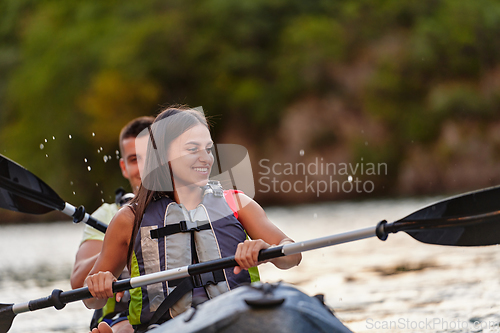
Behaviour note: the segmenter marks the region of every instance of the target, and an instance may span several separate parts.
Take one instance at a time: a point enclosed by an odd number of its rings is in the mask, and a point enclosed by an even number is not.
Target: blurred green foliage
[[[408,142],[429,143],[436,139],[443,120],[456,115],[487,121],[498,117],[500,88],[484,85],[487,74],[500,65],[500,3],[492,0],[384,0],[375,2],[364,0],[325,1],[321,0],[254,0],[150,1],[138,2],[97,1],[71,2],[48,0],[0,0],[0,152],[26,166],[56,189],[70,202],[72,191],[76,192],[74,201],[95,208],[103,198],[108,202],[113,188],[124,182],[117,170],[116,156],[117,138],[120,128],[133,117],[155,113],[163,103],[184,103],[194,106],[202,105],[209,115],[221,115],[215,134],[234,121],[242,122],[258,146],[273,134],[288,107],[305,96],[335,95],[353,105],[358,112],[383,124],[390,131],[379,152],[396,167]],[[348,89],[339,75],[339,69],[351,67],[366,62],[368,75],[354,88]],[[353,142],[353,147],[360,155],[368,154],[364,145]],[[332,143],[337,142],[335,135],[325,135]],[[103,163],[104,155],[113,157],[111,162]]]

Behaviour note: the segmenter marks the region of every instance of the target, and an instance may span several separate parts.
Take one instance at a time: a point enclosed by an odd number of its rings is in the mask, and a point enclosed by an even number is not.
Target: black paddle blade
[[[500,186],[497,186],[460,195],[436,203],[426,207],[392,224],[395,232],[404,231],[414,238],[425,243],[442,245],[463,246],[476,246],[500,244]]]
[[[20,165],[0,154],[0,207],[14,211],[33,214],[43,214],[51,211],[55,209],[60,210],[64,209],[66,203],[51,188],[36,176]]]
[[[14,305],[12,304],[0,304],[0,333],[5,333],[9,330],[16,315],[13,311],[12,306]]]

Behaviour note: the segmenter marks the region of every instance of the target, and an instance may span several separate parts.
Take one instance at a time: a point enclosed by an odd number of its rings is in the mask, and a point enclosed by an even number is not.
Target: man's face
[[[137,194],[139,187],[141,183],[141,179],[140,175],[144,166],[145,159],[146,155],[148,135],[138,138],[131,137],[127,138],[122,141],[123,152],[123,156],[120,160],[120,165],[122,172],[123,176],[128,179],[132,188],[133,193]]]

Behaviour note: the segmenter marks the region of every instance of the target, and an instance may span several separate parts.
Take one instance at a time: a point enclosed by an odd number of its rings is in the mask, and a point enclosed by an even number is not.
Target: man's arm
[[[82,287],[85,279],[92,268],[98,256],[101,251],[104,237],[103,233],[85,224],[82,241],[76,255],[75,261],[70,280],[73,289]],[[109,224],[109,223],[119,208],[116,204],[112,204],[104,203],[90,216],[104,223]]]
[[[72,289],[74,289],[82,287],[86,277],[94,265],[102,249],[103,242],[100,240],[87,240],[82,243],[79,248],[76,255],[75,262],[71,276],[70,280]]]

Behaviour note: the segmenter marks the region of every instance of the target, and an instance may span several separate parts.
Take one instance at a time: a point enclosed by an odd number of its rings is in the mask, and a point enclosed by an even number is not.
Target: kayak
[[[352,331],[345,327],[323,303],[322,296],[310,297],[292,286],[284,283],[269,284],[265,283],[253,283],[255,284],[242,286],[211,300],[192,308],[187,311],[149,331],[153,333],[182,332],[241,332],[245,333],[276,332],[302,332],[347,333]]]

